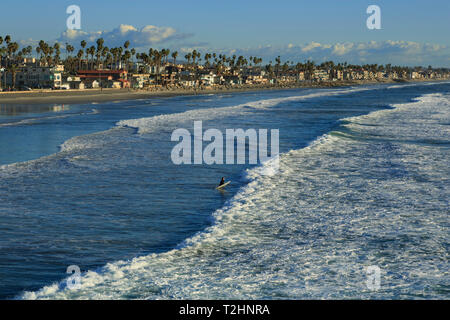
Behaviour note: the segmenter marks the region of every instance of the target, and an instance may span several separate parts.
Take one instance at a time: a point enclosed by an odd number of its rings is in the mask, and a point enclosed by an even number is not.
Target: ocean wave
[[[401,84],[393,85],[388,86],[387,89],[395,89],[411,87],[422,86],[429,86],[443,84],[450,84],[450,82],[448,81],[433,81],[431,82],[423,82],[405,83]]]
[[[137,119],[123,120],[118,122],[117,126],[137,128],[139,134],[147,134],[162,129],[160,128],[174,127],[184,123],[191,122],[195,120],[211,120],[229,116],[243,115],[249,112],[253,109],[267,109],[289,101],[298,101],[322,97],[346,94],[375,89],[373,88],[359,88],[321,91],[314,93],[303,95],[272,99],[261,100],[228,107],[212,108],[190,110],[185,112]]]
[[[382,298],[443,297],[437,289],[450,279],[442,273],[447,267],[445,245],[448,232],[442,228],[447,218],[441,212],[449,195],[442,177],[448,177],[448,153],[414,144],[406,144],[401,141],[389,142],[389,136],[406,137],[415,134],[414,140],[425,137],[438,137],[445,140],[446,131],[432,129],[443,119],[449,118],[449,96],[437,94],[423,96],[412,103],[397,105],[392,109],[373,112],[369,115],[347,118],[343,126],[352,134],[364,134],[367,140],[356,141],[342,136],[327,134],[320,137],[305,148],[281,154],[279,170],[274,175],[266,175],[263,169],[271,167],[270,161],[245,173],[248,183],[220,209],[213,213],[214,224],[181,243],[176,249],[167,252],[138,257],[128,261],[111,262],[99,269],[83,273],[80,288],[70,290],[66,285],[66,280],[45,287],[35,292],[26,292],[18,298],[25,299],[251,299],[271,298],[288,299],[311,298]],[[158,125],[183,119],[185,113],[164,117],[156,117],[120,122],[117,126],[132,126],[144,133]],[[383,270],[383,290],[372,292],[365,285],[365,267],[378,264]],[[369,139],[381,136],[388,137],[375,143]],[[420,184],[414,183],[419,176],[427,177]],[[272,101],[264,106],[280,103]],[[187,113],[189,119],[195,115]]]
[[[0,123],[0,127],[7,127],[25,125],[30,125],[44,121],[48,120],[59,119],[67,118],[82,115],[92,115],[100,113],[98,109],[92,109],[91,111],[79,113],[75,113],[67,114],[52,116],[48,116],[24,119],[19,121],[13,122]]]

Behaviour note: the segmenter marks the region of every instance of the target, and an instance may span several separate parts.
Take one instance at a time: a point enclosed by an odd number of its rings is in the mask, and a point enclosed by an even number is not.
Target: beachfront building
[[[177,76],[177,83],[178,83],[183,87],[192,87],[196,85],[195,76],[195,74],[189,70],[185,69],[179,72]]]
[[[313,75],[313,80],[316,81],[320,82],[321,81],[328,81],[329,79],[329,75],[328,71],[320,69],[316,69],[318,70],[314,70]]]
[[[267,83],[268,79],[266,77],[266,71],[259,67],[246,67],[248,68],[244,68],[240,74],[242,75],[242,82],[246,84],[260,84]]]
[[[85,86],[85,88],[90,89],[96,89],[100,88],[100,82],[98,80],[94,79],[87,79],[83,82]],[[102,81],[102,87],[104,87],[108,80],[104,81]]]
[[[149,84],[150,74],[138,74],[134,73],[136,74],[131,74],[129,77],[131,88],[137,89],[141,89],[145,87],[145,86]]]
[[[78,70],[77,75],[84,83],[86,88],[97,88],[99,87],[106,88],[110,87],[116,83],[120,83],[121,88],[130,88],[130,83],[128,80],[128,72],[124,70]]]
[[[168,65],[161,69],[160,78],[160,83],[164,85],[173,84],[174,84],[176,80],[179,73],[179,68],[176,66],[172,65]]]
[[[297,73],[297,81],[305,81],[306,78],[305,73],[304,71],[301,71]]]
[[[344,79],[344,75],[343,71],[336,69],[332,69],[330,73],[330,79],[334,81],[340,81]]]
[[[81,81],[81,79],[82,78],[73,76],[74,77],[67,77],[66,82],[69,86],[70,89],[78,89],[80,90],[85,89],[85,83]]]
[[[376,74],[376,79],[380,81],[384,80],[386,78],[386,74],[384,72],[378,71]]]
[[[182,79],[178,81],[179,85],[183,88],[191,88],[196,86],[197,85],[196,81],[192,80],[184,79]]]
[[[40,67],[32,65],[26,65],[19,68],[15,74],[8,72],[6,74],[6,87],[12,87],[15,85],[16,88],[22,88],[24,87],[46,89],[57,89],[61,87],[62,81],[62,73],[64,70],[64,65],[58,65],[54,67]]]
[[[256,76],[250,75],[248,76],[244,76],[243,79],[244,83],[247,84],[263,84],[268,82],[268,79],[262,76]]]
[[[242,79],[240,75],[236,75],[232,74],[233,75],[224,75],[223,77],[225,84],[226,84],[234,86],[235,85],[239,85],[243,84],[243,83]]]
[[[215,84],[216,84],[216,80],[214,80],[218,77],[213,72],[209,72],[209,73],[201,75],[201,77],[200,79],[203,85],[207,86],[211,86]]]

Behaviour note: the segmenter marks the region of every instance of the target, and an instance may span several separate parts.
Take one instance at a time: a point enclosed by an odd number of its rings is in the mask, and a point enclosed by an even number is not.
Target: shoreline
[[[416,82],[435,82],[448,80],[447,78],[442,80],[408,80],[396,81],[392,80],[382,81],[370,81],[366,80],[346,81],[325,82],[314,84],[315,83],[267,85],[262,86],[252,85],[243,85],[232,87],[222,87],[207,89],[164,89],[151,90],[141,89],[96,89],[74,90],[48,90],[30,91],[0,92],[0,104],[64,104],[97,103],[123,100],[129,100],[181,96],[228,93],[239,92],[250,92],[306,88],[322,88],[343,87],[363,85],[396,83],[401,84]]]

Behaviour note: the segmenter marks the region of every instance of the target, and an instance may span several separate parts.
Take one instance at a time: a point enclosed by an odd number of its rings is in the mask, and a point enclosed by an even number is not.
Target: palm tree
[[[12,74],[12,88],[15,89],[16,85],[16,77],[18,66],[15,64],[13,64],[9,66],[7,71]]]
[[[96,50],[97,49],[93,46],[92,46],[86,50],[87,54],[91,55],[91,67],[93,70],[93,63],[94,57]],[[88,64],[89,66],[89,62],[88,60]]]
[[[96,52],[96,64],[97,68],[99,67],[99,63],[100,57],[103,51],[104,46],[104,39],[102,38],[100,38],[96,40],[97,47]]]
[[[55,52],[54,61],[55,64],[59,64],[60,58],[60,45],[59,43],[55,43],[53,48]]]
[[[19,48],[19,44],[16,42],[9,42],[8,47],[7,45],[8,59],[9,60],[14,57],[15,53]]]
[[[110,50],[107,46],[105,47],[104,47],[101,54],[102,58],[104,61],[104,65],[107,65],[107,62],[105,62],[105,58],[109,55]]]
[[[82,40],[80,44],[82,48],[83,52],[86,47],[87,45],[87,42],[84,40]],[[88,58],[88,54],[87,50],[85,51],[86,55],[86,61]]]
[[[193,65],[195,65],[195,63],[197,56],[197,51],[194,49],[192,52],[191,56],[193,61]]]
[[[172,54],[173,61],[174,65],[176,65],[176,61],[178,54],[177,50],[176,52],[175,50]]]
[[[35,49],[37,54],[40,55],[39,61],[40,60],[41,62],[42,58],[42,54],[41,49],[40,47],[36,47],[36,49]]]
[[[84,51],[81,49],[80,49],[77,54],[78,62],[79,62],[79,66],[78,70],[81,70],[81,64],[82,58],[84,54]]]
[[[18,48],[18,44],[17,43],[13,44],[11,42],[11,37],[10,35],[6,35],[4,39],[4,41],[7,45],[6,48],[3,48],[3,54],[5,54],[7,55],[6,64],[5,63],[6,69],[10,64],[11,54],[15,52]],[[4,73],[4,81],[6,87],[6,70]]]
[[[2,58],[4,54],[4,47],[0,47],[0,69],[2,65]],[[3,42],[3,37],[0,36],[0,46]],[[0,77],[0,90],[2,87],[1,74]]]
[[[113,55],[110,50],[106,55],[105,61],[105,65],[110,65],[112,64],[114,60]]]
[[[117,52],[118,52],[117,48],[112,48],[111,47],[110,52],[112,55],[112,57],[113,61],[111,63],[111,67],[112,69],[112,65],[114,62],[114,69],[118,68],[117,67],[116,65],[117,59]]]
[[[273,69],[271,61],[269,64],[265,66],[265,68],[270,77],[274,76],[273,75]]]
[[[137,49],[133,48],[130,50],[131,54],[131,59],[133,67],[134,67],[134,61],[133,57],[136,56],[136,50]],[[134,68],[133,69],[134,71]]]
[[[154,65],[155,65],[157,69],[156,75],[156,83],[158,84],[159,80],[160,76],[159,78],[161,64],[161,60],[163,56],[162,53],[162,49],[161,51],[155,50],[153,50],[153,59]]]
[[[69,58],[70,56],[70,55],[73,51],[74,53],[75,48],[71,45],[67,43],[66,46],[66,51]]]
[[[122,59],[124,63],[126,68],[124,69],[128,70],[129,65],[129,61],[131,57],[131,52],[128,50],[127,49],[122,57]]]
[[[281,59],[279,55],[275,60],[276,63],[275,68],[276,74],[276,78],[278,78],[279,74],[279,70],[281,62]]]
[[[192,56],[192,55],[193,54],[189,53],[185,55],[185,59],[187,60],[189,66],[190,63],[190,60]]]
[[[116,48],[118,49],[117,55],[118,59],[119,62],[121,67],[122,67],[121,62],[122,64],[122,60],[123,56],[122,58],[123,48],[121,47]],[[119,70],[119,65],[118,68]]]
[[[168,61],[168,58],[170,54],[170,49],[166,48],[168,49],[163,49],[164,51],[165,63],[169,62]]]
[[[204,58],[205,62],[205,66],[209,67],[210,65],[209,59],[211,59],[212,55],[209,53],[205,53]]]

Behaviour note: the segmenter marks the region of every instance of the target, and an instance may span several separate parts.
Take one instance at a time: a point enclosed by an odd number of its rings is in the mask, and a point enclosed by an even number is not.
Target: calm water
[[[0,106],[0,298],[86,298],[101,299],[242,298],[255,299],[356,298],[450,298],[449,251],[450,83],[371,86],[337,89],[311,89],[195,96],[83,105]],[[195,120],[202,120],[204,128],[280,129],[280,171],[273,175],[261,175],[260,168],[246,165],[174,165],[171,161],[171,133],[178,128],[192,129]],[[68,265],[77,265],[82,269],[81,288],[71,290],[64,284]],[[366,287],[366,268],[374,264],[381,269],[381,288],[376,292]],[[217,192],[214,188],[222,175],[233,182],[226,192]]]

